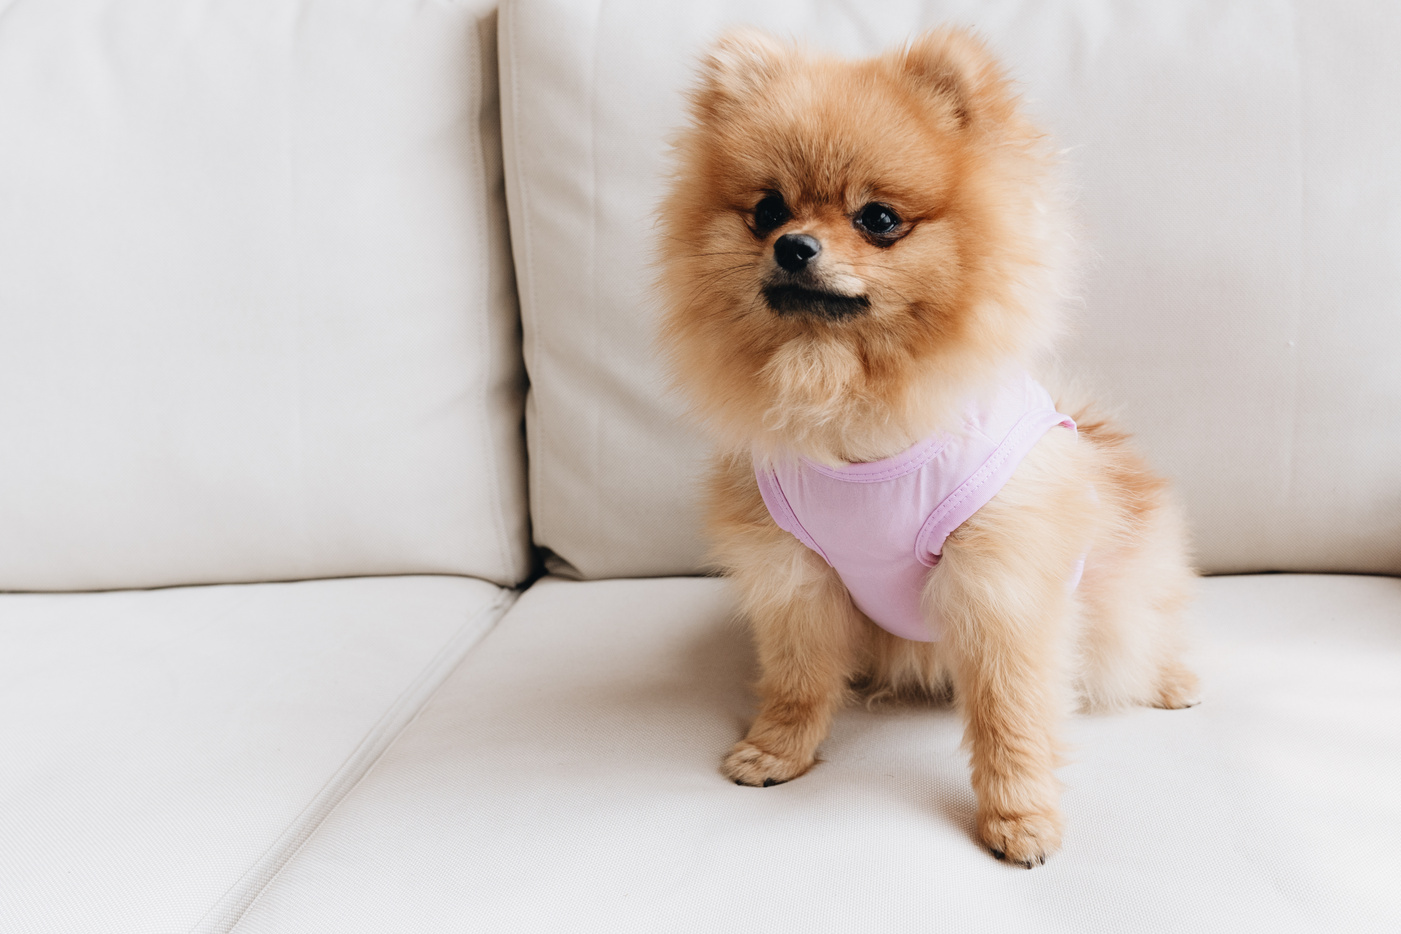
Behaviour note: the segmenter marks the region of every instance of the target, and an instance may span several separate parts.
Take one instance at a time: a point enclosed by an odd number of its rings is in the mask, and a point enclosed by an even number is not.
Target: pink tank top
[[[788,458],[770,466],[754,465],[759,489],[773,520],[836,569],[857,608],[890,633],[914,641],[936,641],[942,636],[940,622],[921,610],[920,600],[926,574],[938,563],[946,537],[998,493],[1026,454],[1046,432],[1059,425],[1075,431],[1074,420],[1057,411],[1046,389],[1024,374],[1009,381],[990,399],[968,405],[959,429],[935,435],[888,459],[833,468],[801,458]],[[1083,559],[1069,586],[1077,585]]]

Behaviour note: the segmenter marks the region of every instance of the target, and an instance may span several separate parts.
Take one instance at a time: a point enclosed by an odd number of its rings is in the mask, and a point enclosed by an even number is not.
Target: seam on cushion
[[[1303,375],[1303,350],[1301,344],[1304,316],[1307,303],[1305,261],[1311,229],[1308,224],[1308,151],[1304,139],[1309,102],[1305,88],[1305,62],[1300,29],[1300,12],[1298,2],[1291,5],[1291,34],[1294,69],[1293,155],[1298,168],[1297,229],[1293,242],[1295,253],[1293,266],[1295,304],[1292,325],[1292,338],[1288,345],[1293,352],[1290,388],[1290,428],[1289,443],[1285,451],[1286,471],[1285,503],[1290,502],[1298,485],[1298,456],[1301,433],[1301,406]],[[1289,515],[1288,508],[1273,511],[1276,518]],[[1277,540],[1290,541],[1295,537],[1281,534]]]
[[[496,380],[504,375],[504,367],[497,367],[494,340],[497,310],[494,306],[495,291],[492,286],[499,273],[494,252],[491,247],[495,232],[493,212],[488,203],[492,193],[491,180],[488,176],[487,142],[480,130],[487,97],[486,74],[486,56],[482,46],[483,35],[478,22],[473,36],[477,44],[477,70],[476,93],[470,102],[471,132],[476,136],[476,145],[472,148],[473,168],[484,196],[477,204],[476,221],[484,249],[479,251],[482,292],[481,338],[487,357],[479,392],[480,411],[485,413],[485,448],[492,467],[492,514],[496,529],[497,546],[501,572],[506,581],[514,585],[526,576],[528,570],[517,565],[505,514],[506,489],[500,479],[508,470],[495,434],[496,428],[491,398]],[[491,38],[494,47],[496,82],[498,145],[505,138],[501,123],[499,28]],[[504,150],[500,161],[504,189]],[[510,257],[509,242],[506,249]]]
[[[229,934],[331,814],[415,720],[463,659],[495,626],[520,596],[521,590],[504,590],[488,605],[471,616],[449,639],[416,678],[405,688],[300,814],[191,929],[191,934]]]
[[[587,79],[581,104],[587,113],[588,145],[588,232],[585,304],[590,316],[589,347],[585,360],[595,386],[600,382],[604,369],[602,317],[598,295],[599,160],[597,147],[598,135],[598,64],[600,52],[599,32],[603,14],[603,0],[594,0]],[[592,530],[608,529],[613,508],[605,509],[602,479],[608,472],[602,462],[606,447],[603,432],[602,406],[589,406],[587,441],[587,483],[591,491],[588,501],[588,528]],[[591,548],[581,547],[570,562],[584,578],[599,576],[598,562],[592,560]],[[595,531],[588,537],[596,541],[602,536]],[[581,566],[586,560],[592,567]]]
[[[531,543],[534,544],[538,521],[533,512],[541,500],[536,464],[542,441],[534,386],[535,374],[539,372],[539,343],[534,334],[533,316],[535,307],[535,286],[529,196],[521,163],[518,104],[519,98],[518,56],[515,50],[515,3],[503,1],[498,10],[497,55],[503,166],[507,203],[507,214],[511,253],[516,279],[517,304],[522,336],[522,357],[527,383],[523,416],[525,424],[525,461],[528,509]],[[511,156],[514,172],[507,172],[506,142],[509,137],[511,144]],[[509,108],[506,82],[500,80],[509,71]],[[509,69],[501,69],[503,55],[509,58]]]

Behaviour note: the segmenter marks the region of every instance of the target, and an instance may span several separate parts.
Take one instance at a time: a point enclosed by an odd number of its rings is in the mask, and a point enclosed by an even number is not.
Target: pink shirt
[[[1025,374],[1008,381],[991,400],[969,404],[957,431],[939,433],[888,459],[834,468],[793,457],[768,466],[754,465],[760,491],[772,518],[835,568],[858,608],[889,633],[916,641],[937,641],[941,635],[940,622],[921,611],[920,598],[927,570],[938,563],[946,537],[996,495],[1034,444],[1052,427],[1076,428],[1072,419],[1058,412],[1045,389]],[[1071,585],[1077,584],[1082,562]]]

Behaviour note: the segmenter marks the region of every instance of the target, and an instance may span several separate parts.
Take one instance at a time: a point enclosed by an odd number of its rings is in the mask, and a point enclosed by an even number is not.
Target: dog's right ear
[[[963,29],[946,27],[927,32],[917,37],[897,60],[906,78],[924,91],[951,127],[961,129],[980,123],[1005,123],[1016,111],[1016,96],[1001,66],[986,46],[975,34]]]
[[[701,61],[699,85],[691,96],[698,117],[721,112],[730,104],[759,92],[776,73],[779,63],[787,51],[783,45],[766,33],[751,27],[742,27],[725,32],[708,48]]]

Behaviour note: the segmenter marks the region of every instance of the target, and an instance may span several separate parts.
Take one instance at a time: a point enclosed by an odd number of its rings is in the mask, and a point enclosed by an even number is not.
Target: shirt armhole
[[[755,468],[755,476],[761,496],[772,518],[778,526],[796,537],[800,542],[820,556],[831,567],[830,560],[803,526],[792,509],[775,473],[770,469],[762,468],[756,463]]]
[[[933,567],[939,562],[944,542],[950,534],[997,494],[1032,447],[1045,434],[1055,427],[1066,427],[1078,436],[1077,424],[1067,415],[1051,410],[1025,415],[978,470],[933,510],[924,522],[916,538],[914,557],[927,567]]]

